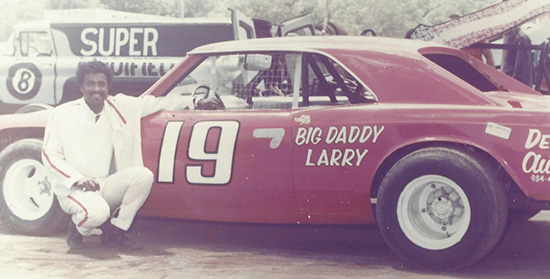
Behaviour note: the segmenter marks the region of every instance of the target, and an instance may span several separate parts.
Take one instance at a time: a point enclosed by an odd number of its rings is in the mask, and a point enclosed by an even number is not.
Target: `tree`
[[[284,0],[276,1],[254,0],[224,0],[215,7],[208,15],[213,17],[228,16],[229,14],[228,8],[236,9],[253,18],[260,18],[274,23],[278,23],[284,20],[294,17],[310,13],[313,14],[316,19],[320,20],[324,5],[324,0],[318,0],[314,1],[308,0]]]
[[[330,20],[342,27],[351,35],[355,35],[367,28],[375,30],[380,36],[403,37],[408,30],[414,28],[420,23],[430,25],[449,20],[449,15],[454,14],[464,15],[501,1],[497,0],[389,0],[382,1],[376,0],[281,0],[277,1],[263,0],[184,0],[185,6],[185,17],[229,17],[230,13],[227,8],[234,8],[253,18],[260,18],[276,24],[288,19],[305,14],[311,14],[317,24]],[[17,22],[41,19],[43,9],[96,8],[104,8],[122,11],[180,17],[180,0],[20,0],[16,1],[8,0],[0,0],[0,4],[3,8],[0,12],[1,21],[0,26],[0,39],[5,40],[10,32],[10,27]]]
[[[105,7],[109,9],[120,11],[139,13],[152,14],[157,15],[179,17],[179,1],[169,0],[100,0]]]
[[[11,33],[13,25],[20,22],[32,20],[36,20],[42,18],[43,10],[48,8],[49,4],[44,0],[43,1],[27,0],[12,1],[8,0],[0,0],[0,5],[3,9],[0,9],[0,17],[2,20],[0,23],[0,41],[6,41]]]
[[[50,0],[50,9],[67,9],[88,8],[102,8],[103,6],[100,1],[101,0],[82,0],[78,1],[66,0]]]
[[[185,0],[185,7],[184,16],[187,17],[206,17],[210,11],[214,9],[218,3],[218,1],[216,0]]]

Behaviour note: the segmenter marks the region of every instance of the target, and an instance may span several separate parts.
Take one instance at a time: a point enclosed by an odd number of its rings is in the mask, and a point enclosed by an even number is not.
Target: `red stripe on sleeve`
[[[115,106],[113,106],[115,105],[110,102],[112,101],[106,100],[108,104],[112,107],[121,119],[124,124],[126,124],[127,123],[125,119],[120,112]]]
[[[46,153],[45,150],[43,150],[43,154],[46,159],[48,162],[52,167],[54,169],[62,175],[67,178],[71,178],[72,177],[61,170],[56,166],[53,164],[49,157]]]

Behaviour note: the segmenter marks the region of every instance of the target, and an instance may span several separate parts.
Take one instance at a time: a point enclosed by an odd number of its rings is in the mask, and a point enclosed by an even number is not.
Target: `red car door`
[[[152,192],[142,212],[147,215],[191,219],[226,221],[259,222],[286,222],[290,213],[296,210],[292,188],[290,148],[290,112],[277,110],[269,111],[163,111],[145,118],[142,123],[143,145],[145,165],[155,173],[155,181]]]

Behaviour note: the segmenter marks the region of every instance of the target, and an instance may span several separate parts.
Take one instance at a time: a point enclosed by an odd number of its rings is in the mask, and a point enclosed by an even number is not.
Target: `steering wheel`
[[[376,32],[374,30],[370,29],[366,29],[364,30],[359,34],[362,36],[373,36],[373,37],[377,36]]]
[[[206,99],[210,98],[212,93],[211,92],[210,87],[205,85],[201,85],[196,88],[195,89],[191,95],[193,99],[197,98],[198,96],[203,95],[201,99]],[[225,105],[218,94],[214,92],[214,97],[218,99],[221,104],[221,108],[225,110]],[[206,110],[215,110],[219,108],[213,107],[207,107]]]
[[[203,95],[203,97],[201,98],[205,99],[209,97],[210,91],[210,87],[205,85],[201,85],[201,86],[196,87],[191,96],[194,98],[198,96],[199,95]],[[204,90],[204,92],[201,92],[201,90]]]

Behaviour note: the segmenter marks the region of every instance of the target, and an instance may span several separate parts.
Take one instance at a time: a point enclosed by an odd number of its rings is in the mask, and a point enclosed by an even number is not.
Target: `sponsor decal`
[[[300,125],[309,124],[311,123],[311,120],[310,115],[302,115],[298,118],[294,118],[294,121],[298,123],[300,123]]]
[[[485,133],[491,135],[504,139],[508,140],[510,136],[512,129],[508,127],[498,124],[492,122],[488,122],[485,131]]]
[[[370,149],[365,148],[345,148],[341,145],[360,143],[363,146],[367,144],[375,144],[378,140],[385,128],[384,126],[375,126],[347,126],[337,127],[331,126],[325,129],[318,127],[299,127],[296,134],[295,143],[298,146],[309,146],[313,147],[319,144],[326,144],[334,147],[332,148],[308,148],[304,164],[307,166],[317,167],[322,166],[354,166],[359,167]]]
[[[123,54],[130,56],[158,56],[157,43],[159,39],[159,34],[156,28],[142,28],[136,27],[132,28],[118,27],[102,27],[98,28],[90,27],[82,30],[80,37],[83,46],[79,53],[84,56],[120,56]]]
[[[133,62],[114,62],[106,60],[101,60],[105,63],[111,68],[114,76],[117,77],[161,77],[168,72],[171,68],[175,66],[175,63],[167,63],[156,61],[152,61],[139,63]]]
[[[525,149],[528,151],[525,155],[522,162],[522,169],[524,173],[531,175],[531,180],[535,182],[550,182],[550,156],[541,154],[541,152],[550,149],[550,134],[545,134],[538,129],[530,129],[525,144]]]
[[[183,57],[189,51],[197,47],[211,43],[235,39],[231,23],[204,23],[191,22],[163,23],[127,22],[112,22],[110,23],[87,23],[83,24],[57,23],[52,24],[52,28],[65,34],[70,44],[70,50],[75,56],[88,57]]]
[[[8,76],[6,81],[6,85],[9,93],[16,98],[20,100],[28,100],[34,98],[38,93],[40,89],[42,80],[42,75],[38,68],[34,64],[30,63],[20,63],[11,66],[8,71]]]

